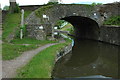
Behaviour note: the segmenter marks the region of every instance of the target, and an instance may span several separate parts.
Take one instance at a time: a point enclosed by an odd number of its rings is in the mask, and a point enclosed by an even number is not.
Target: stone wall
[[[37,16],[35,16],[35,13],[33,12],[29,15],[29,17],[26,18],[26,20],[25,20],[25,24],[27,24],[27,37],[34,38],[39,40],[45,40],[45,39],[48,39],[48,37],[50,37],[52,35],[52,27],[51,27],[51,24],[48,23],[45,23],[45,24],[41,23],[41,18],[38,18]],[[42,26],[43,28],[42,30],[40,28]],[[44,20],[46,20],[44,19]],[[47,36],[49,36],[47,37]],[[45,37],[43,38],[43,37]]]
[[[94,32],[96,35],[96,32],[99,36],[100,37],[94,40],[98,40],[106,42],[113,44],[120,45],[120,40],[118,36],[119,36],[120,31],[119,27],[107,26],[101,26],[105,19],[106,19],[114,15],[115,17],[115,15],[119,15],[119,8],[120,10],[119,5],[120,3],[116,3],[118,4],[108,4],[97,6],[79,5],[81,4],[77,5],[71,4],[66,5],[62,4],[60,5],[48,6],[41,9],[38,9],[31,14],[30,15],[26,20],[26,23],[29,24],[49,24],[49,26],[44,26],[44,29],[45,35],[51,34],[53,30],[52,30],[56,22],[57,21],[61,19],[63,19],[63,20],[71,16],[75,16],[78,17],[80,16],[80,19],[76,20],[78,21],[73,20],[73,18],[69,19],[66,20],[72,24],[74,24],[73,26],[75,27],[76,25],[79,27],[80,26],[83,24],[85,24],[86,26],[92,26],[87,30],[92,32],[87,33],[90,38],[91,38],[90,34],[89,33]],[[86,24],[85,22],[89,19],[85,20],[84,19],[87,18],[91,19],[98,24],[99,30],[94,29],[93,26],[94,25],[90,25],[92,24],[91,20],[89,20],[90,24],[89,25],[87,25]],[[32,27],[30,32],[29,30],[29,33],[35,33],[37,34],[38,31],[36,30],[32,30]],[[81,20],[81,16],[85,18]],[[42,17],[45,15],[47,18]],[[81,21],[81,24],[78,24],[77,23],[77,22],[80,23]],[[45,12],[41,12],[41,10],[42,10]],[[36,13],[37,10],[38,16]],[[81,27],[80,28],[80,30],[82,30],[84,29],[81,29]],[[34,35],[34,37],[37,36],[37,35]],[[43,9],[45,9],[45,11],[44,11]],[[85,29],[86,30],[88,27]],[[91,30],[92,29],[90,28],[93,28],[92,30]],[[43,35],[41,34],[40,34],[39,35]],[[34,26],[33,27],[34,29]],[[31,36],[32,38],[32,35]]]
[[[120,15],[120,2],[116,2],[118,3],[113,3],[105,4],[101,6],[100,7],[99,12],[102,14],[100,15],[104,15],[105,12],[107,18],[108,17],[115,15]]]
[[[46,40],[46,33],[44,27],[46,25],[36,25],[30,24],[32,25],[27,25],[27,34],[26,32],[27,37],[34,38],[38,40]],[[43,29],[41,29],[42,26]],[[33,26],[34,26],[34,27],[33,28]]]
[[[57,62],[58,60],[67,54],[71,52],[69,51],[72,51],[72,44],[69,44],[69,45],[60,50],[57,54],[56,57],[55,61]]]
[[[20,6],[19,5],[20,9],[24,9],[26,11],[33,11],[45,5],[27,5],[25,6]]]
[[[2,21],[4,21],[6,16],[7,15],[9,11],[2,10]]]
[[[108,25],[110,26],[101,26],[100,29],[100,35],[99,40],[105,42],[117,45],[120,45],[120,26],[112,26]]]

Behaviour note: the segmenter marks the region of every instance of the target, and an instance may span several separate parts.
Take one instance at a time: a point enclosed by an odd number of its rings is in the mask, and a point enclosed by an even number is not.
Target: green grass
[[[61,29],[61,30],[66,31],[72,31],[70,30],[74,27],[70,24],[68,24]]]
[[[15,58],[19,56],[25,51],[37,48],[38,46],[34,44],[28,46],[24,45],[14,45],[7,43],[3,43],[2,46],[2,59],[5,60],[10,60]]]
[[[4,41],[8,36],[10,34],[15,30],[15,28],[20,26],[21,17],[21,13],[15,13],[11,14],[7,14],[7,15],[4,22],[3,23],[3,32],[2,37]],[[25,11],[25,18],[32,12],[30,11]]]
[[[20,13],[15,13],[13,14],[7,14],[6,18],[3,24],[3,35],[2,36],[3,40],[11,33],[12,33],[15,28],[19,26],[20,22]]]
[[[113,16],[109,18],[102,24],[107,25],[119,25],[120,27],[120,16]]]
[[[68,44],[66,43],[62,43],[60,44],[54,45],[48,48],[47,48],[41,52],[39,53],[35,56],[33,58],[27,65],[22,68],[18,70],[18,74],[17,77],[20,78],[51,78],[51,72],[53,68],[55,60],[56,52],[58,51],[66,45]]]
[[[58,41],[46,41],[48,40],[42,41],[33,39],[25,38],[21,40],[20,39],[16,39],[11,42],[14,44],[8,43],[3,43],[2,46],[2,59],[5,60],[10,60],[15,58],[19,56],[25,51],[26,51],[30,50],[35,49],[41,46],[49,43],[54,43]],[[30,44],[28,45],[19,45],[21,44]]]
[[[39,40],[28,38],[23,38],[22,40],[20,39],[15,39],[11,41],[11,43],[16,44],[38,44],[42,45],[50,43],[56,43],[58,41],[54,41],[44,40],[45,41]]]
[[[41,46],[49,43],[54,43],[57,41],[50,41],[46,40],[44,41],[34,40],[36,39],[23,38],[22,40],[17,38],[11,41],[11,43],[7,43],[5,40],[8,36],[10,34],[18,27],[20,27],[21,13],[15,13],[11,14],[7,14],[6,18],[3,24],[3,33],[2,38],[4,42],[2,45],[2,59],[5,60],[10,60],[15,58],[19,56],[25,51],[37,48],[38,47],[41,45]],[[25,11],[25,18],[32,12],[30,11]],[[19,45],[17,44],[31,44],[29,45]],[[19,30],[16,30],[17,33]],[[16,34],[15,32],[14,34]]]
[[[65,31],[69,31],[70,34],[73,34],[74,32],[74,26],[69,23],[69,24],[66,25],[60,30]],[[65,34],[64,34],[64,35],[68,36]]]

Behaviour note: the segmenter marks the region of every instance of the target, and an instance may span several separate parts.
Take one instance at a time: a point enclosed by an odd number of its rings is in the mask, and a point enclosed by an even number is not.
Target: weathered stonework
[[[34,38],[38,40],[46,40],[46,33],[44,27],[42,28],[44,29],[40,29],[41,26],[44,26],[42,25],[34,25],[34,27],[30,27],[33,26],[32,23],[31,25],[27,25],[27,37]]]
[[[113,44],[118,45],[120,45],[120,26],[113,26],[107,25],[109,26],[101,26],[100,31],[100,39],[99,37],[100,41],[101,41]]]
[[[63,57],[71,51],[72,51],[72,44],[69,44],[69,45],[60,50],[57,54],[56,57],[55,61],[57,62],[59,59]]]
[[[91,39],[98,40],[114,44],[119,45],[120,45],[120,40],[118,36],[119,36],[120,29],[116,27],[108,27],[102,26],[104,21],[108,18],[114,15],[114,16],[118,15],[116,16],[120,15],[119,12],[120,10],[119,5],[120,3],[116,3],[118,4],[108,4],[96,6],[84,5],[79,5],[71,4],[65,5],[63,4],[59,5],[55,5],[51,8],[50,6],[49,10],[47,7],[47,11],[43,10],[46,12],[41,11],[39,11],[43,9],[37,9],[37,10],[31,14],[29,16],[26,20],[26,24],[30,25],[28,24],[40,25],[44,26],[44,28],[43,32],[45,32],[46,38],[47,40],[47,36],[52,36],[53,32],[53,28],[57,21],[63,19],[61,20],[65,20],[69,22],[73,25],[75,29],[75,33],[77,37],[82,38],[86,38]],[[31,37],[33,37],[39,36],[34,34],[36,33],[37,34],[38,31],[33,29],[36,26],[31,26],[31,30],[29,32],[28,30],[28,35],[30,34]],[[41,16],[36,15],[36,12],[37,11],[38,15],[40,13]],[[39,38],[35,38],[40,40],[42,40]],[[44,17],[43,17],[45,14],[46,18]],[[32,32],[34,35],[31,35]],[[42,16],[41,13],[40,12],[42,12]],[[42,35],[41,33],[40,35]]]

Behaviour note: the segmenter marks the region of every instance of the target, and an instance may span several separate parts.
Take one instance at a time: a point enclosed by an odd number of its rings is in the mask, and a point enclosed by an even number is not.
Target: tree
[[[58,2],[58,0],[49,0],[49,2]]]
[[[60,4],[64,2],[61,0],[49,0],[47,4],[48,5]]]
[[[14,9],[14,13],[19,13],[20,11],[19,4],[16,4],[16,5]]]
[[[9,6],[4,6],[3,10],[9,10]]]
[[[48,5],[50,5],[59,4],[58,0],[49,0],[47,4]]]

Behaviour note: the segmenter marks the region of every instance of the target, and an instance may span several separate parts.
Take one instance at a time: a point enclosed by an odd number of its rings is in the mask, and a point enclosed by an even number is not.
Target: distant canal
[[[118,78],[118,48],[120,47],[113,45],[112,45],[105,43],[89,40],[74,40],[74,45],[72,51],[68,54],[59,60],[55,65],[53,73],[53,77],[58,78],[63,78],[80,77],[85,77],[90,76],[99,75],[107,77]]]

